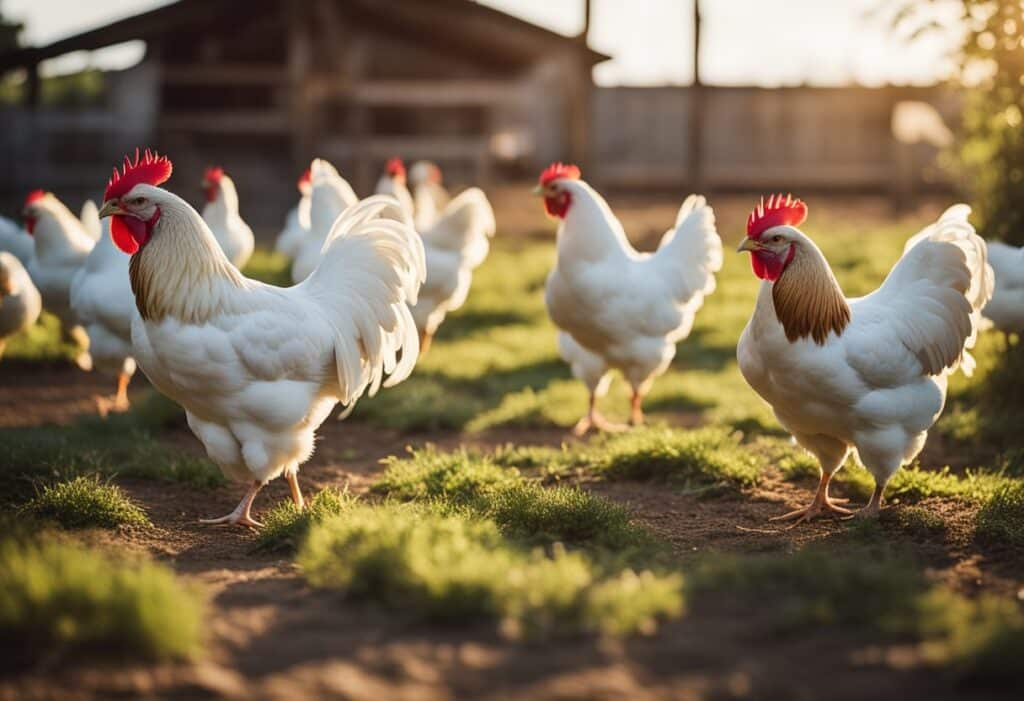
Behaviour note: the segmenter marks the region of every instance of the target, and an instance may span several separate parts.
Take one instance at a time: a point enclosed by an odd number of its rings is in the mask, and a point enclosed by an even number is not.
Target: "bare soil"
[[[459,699],[720,699],[1011,698],[1011,691],[963,687],[923,666],[914,647],[877,643],[828,629],[811,629],[780,638],[763,610],[723,596],[715,598],[652,636],[613,641],[588,636],[534,645],[506,641],[487,623],[440,627],[308,588],[288,557],[256,551],[256,535],[248,530],[202,526],[197,519],[228,512],[239,497],[237,488],[200,489],[141,480],[121,480],[121,485],[149,512],[155,527],[91,536],[149,552],[210,592],[207,650],[194,664],[142,665],[118,659],[54,656],[26,674],[0,681],[0,701],[38,699],[407,699],[419,701]],[[670,541],[681,560],[710,551],[735,552],[784,551],[815,541],[847,542],[849,525],[829,518],[787,531],[768,522],[768,517],[811,499],[807,486],[770,479],[762,487],[741,497],[706,498],[650,483],[585,483],[592,490],[631,507],[640,521]],[[411,436],[354,423],[328,422],[324,427],[317,454],[300,475],[307,492],[329,484],[362,492],[380,470],[379,459],[429,441],[448,449],[460,444],[556,444],[569,439],[562,431],[506,430],[470,435],[449,432]],[[990,591],[1013,594],[1024,578],[1024,565],[1012,553],[984,552],[968,537],[969,515],[938,501],[923,507],[942,510],[954,527],[935,537],[892,531],[940,579],[965,592]],[[105,391],[105,384],[70,367],[53,366],[27,373],[0,365],[0,427],[68,423],[77,413],[94,411],[90,395]],[[273,482],[259,497],[257,512],[288,496],[285,485]],[[169,438],[186,449],[199,451],[198,442],[184,431]]]

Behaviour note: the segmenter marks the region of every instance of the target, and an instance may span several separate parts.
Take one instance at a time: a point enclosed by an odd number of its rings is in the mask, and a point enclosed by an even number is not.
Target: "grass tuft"
[[[984,504],[976,516],[976,536],[986,542],[1007,544],[1017,546],[1024,546],[1024,482],[1018,482],[1006,485],[992,495]]]
[[[67,481],[44,485],[34,499],[26,505],[25,511],[41,519],[53,520],[65,528],[73,529],[97,527],[102,528],[114,528],[125,525],[146,526],[150,523],[144,511],[127,497],[120,488],[115,485],[101,482],[97,476],[80,476]]]
[[[32,663],[44,655],[73,650],[109,650],[150,659],[183,658],[191,655],[199,649],[202,618],[202,598],[193,588],[183,585],[168,568],[146,561],[131,561],[51,538],[20,542],[9,538],[0,542],[0,637],[11,654],[5,657],[5,663],[20,666]]]
[[[269,550],[296,550],[312,526],[321,522],[330,517],[342,514],[352,507],[356,499],[349,494],[332,488],[325,488],[308,501],[305,510],[299,511],[292,501],[282,501],[271,510],[264,520],[264,527],[260,530],[257,548]]]
[[[683,609],[679,575],[629,574],[602,576],[601,569],[580,553],[569,553],[557,545],[548,556],[541,549],[531,551],[503,536],[497,524],[465,514],[439,512],[430,504],[393,504],[355,507],[342,517],[333,517],[313,527],[297,559],[312,585],[371,600],[435,621],[497,620],[507,636],[527,637],[594,632],[622,634],[651,631],[659,618],[679,616]]]

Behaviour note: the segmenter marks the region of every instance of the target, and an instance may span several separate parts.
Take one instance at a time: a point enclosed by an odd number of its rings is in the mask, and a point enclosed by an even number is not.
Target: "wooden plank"
[[[383,136],[369,138],[357,143],[354,139],[339,138],[324,141],[321,145],[322,151],[330,157],[342,160],[361,154],[375,162],[370,165],[380,169],[383,165],[383,161],[396,155],[408,160],[442,158],[446,160],[476,160],[481,152],[487,152],[489,148],[489,140],[484,137],[412,137]]]

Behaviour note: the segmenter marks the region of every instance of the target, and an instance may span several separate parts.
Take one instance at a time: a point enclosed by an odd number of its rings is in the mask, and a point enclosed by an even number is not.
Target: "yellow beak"
[[[531,193],[536,196],[542,195],[545,189],[539,184],[531,189]]]
[[[745,236],[737,248],[737,252],[749,252],[754,251],[760,248],[760,244],[754,239]]]
[[[124,214],[125,213],[119,206],[115,200],[110,200],[105,202],[98,213],[99,218],[102,218],[114,215]]]

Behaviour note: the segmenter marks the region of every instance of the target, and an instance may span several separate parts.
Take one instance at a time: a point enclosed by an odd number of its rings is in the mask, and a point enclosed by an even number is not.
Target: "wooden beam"
[[[416,81],[389,80],[385,81],[365,81],[353,86],[347,95],[353,100],[362,104],[373,106],[491,106],[511,102],[518,98],[522,87],[519,82],[511,80],[438,80]]]
[[[37,110],[40,104],[41,90],[41,84],[39,72],[39,67],[36,62],[27,67],[26,72],[24,98],[26,107],[31,110]]]
[[[693,16],[694,28],[692,49],[693,53],[694,74],[693,81],[689,94],[688,154],[688,164],[690,172],[690,188],[697,193],[703,189],[703,161],[705,106],[705,98],[700,69],[701,19],[700,0],[693,0]]]
[[[201,133],[269,134],[284,133],[292,133],[295,125],[286,113],[263,110],[239,110],[235,111],[220,111],[208,113],[180,113],[164,114],[160,116],[159,127],[165,131],[183,131]]]
[[[312,40],[306,4],[282,0],[280,7],[282,18],[287,27],[287,71],[289,90],[288,114],[290,118],[292,142],[291,146],[293,170],[301,172],[308,164],[314,148],[316,131],[316,116],[308,87],[312,61]]]
[[[384,160],[392,156],[398,155],[406,159],[436,159],[442,156],[446,160],[462,160],[476,162],[481,154],[489,151],[489,141],[488,137],[472,136],[431,137],[403,136],[375,136],[359,140],[351,137],[326,140],[321,145],[322,151],[330,157],[341,160],[361,156],[372,160],[378,168],[382,168]]]

